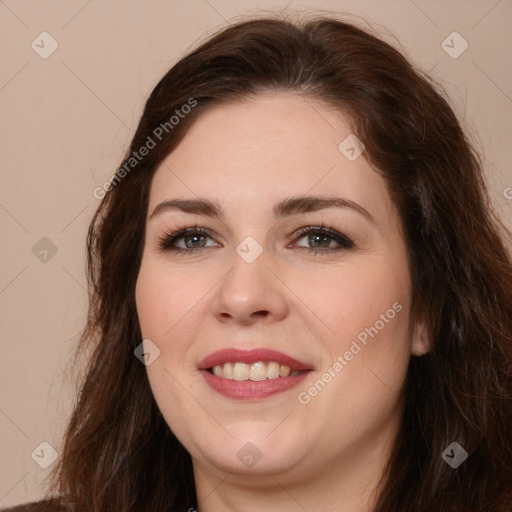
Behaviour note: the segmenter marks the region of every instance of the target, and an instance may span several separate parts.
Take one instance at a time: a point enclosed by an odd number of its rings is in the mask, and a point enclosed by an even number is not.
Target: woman
[[[368,32],[333,17],[295,22],[260,18],[236,24],[215,35],[173,66],[151,93],[128,152],[110,185],[94,192],[103,198],[89,230],[90,312],[80,348],[91,357],[78,402],[67,429],[64,448],[53,476],[53,501],[37,504],[39,510],[109,511],[197,511],[307,510],[375,512],[509,512],[512,508],[512,263],[503,240],[511,234],[493,214],[479,162],[450,106],[430,82],[395,49]]]

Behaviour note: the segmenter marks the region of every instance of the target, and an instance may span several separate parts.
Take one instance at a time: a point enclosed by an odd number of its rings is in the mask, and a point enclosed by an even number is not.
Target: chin
[[[288,431],[284,436],[283,432],[268,435],[276,425],[269,427],[264,435],[259,434],[253,424],[252,429],[243,427],[231,436],[224,435],[218,439],[212,439],[207,436],[202,436],[193,450],[189,450],[193,457],[206,463],[223,472],[236,474],[269,476],[268,473],[277,474],[289,471],[295,467],[303,457],[302,450],[298,450],[299,440]]]
[[[262,476],[277,475],[282,473],[286,473],[296,468],[297,460],[297,453],[292,450],[289,451],[276,449],[267,449],[259,450],[249,441],[243,444],[241,449],[237,446],[225,447],[219,451],[211,452],[211,446],[209,452],[204,454],[204,458],[210,465],[223,472],[238,475]]]

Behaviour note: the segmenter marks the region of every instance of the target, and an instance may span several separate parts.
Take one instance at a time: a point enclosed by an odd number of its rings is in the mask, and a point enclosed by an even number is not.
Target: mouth
[[[314,368],[309,365],[278,351],[267,349],[242,350],[236,349],[225,349],[212,353],[199,363],[198,367],[206,381],[214,391],[230,398],[248,400],[261,399],[289,389],[304,379]]]

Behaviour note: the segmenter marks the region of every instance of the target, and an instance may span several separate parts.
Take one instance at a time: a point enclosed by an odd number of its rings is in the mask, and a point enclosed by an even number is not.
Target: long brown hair
[[[150,184],[155,170],[182,139],[193,121],[209,106],[240,100],[262,91],[292,91],[306,98],[318,99],[348,115],[354,132],[366,147],[365,156],[382,176],[400,213],[411,264],[413,314],[425,318],[433,344],[428,355],[411,358],[405,385],[406,399],[403,421],[386,473],[387,479],[374,512],[509,512],[512,508],[512,261],[504,240],[512,235],[494,214],[478,157],[441,90],[397,50],[368,31],[332,16],[296,21],[268,18],[247,19],[218,32],[174,65],[152,90],[127,154],[95,214],[88,233],[88,276],[90,295],[88,322],[76,352],[89,358],[76,405],[67,429],[62,455],[52,475],[54,493],[74,511],[184,511],[197,507],[191,458],[164,421],[150,390],[144,365],[132,353],[142,340],[135,304],[135,286],[143,251]],[[466,461],[454,470],[440,455],[454,441],[470,454]],[[148,144],[149,136],[156,145],[134,165],[133,153]],[[168,122],[177,109],[183,114],[176,123]]]

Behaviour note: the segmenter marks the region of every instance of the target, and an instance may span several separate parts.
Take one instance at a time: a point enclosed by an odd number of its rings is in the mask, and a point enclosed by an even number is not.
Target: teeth
[[[269,362],[267,366],[267,378],[272,379],[274,379],[279,378],[280,374],[280,367],[279,363],[275,362]]]
[[[276,379],[280,377],[296,376],[302,373],[301,371],[293,370],[289,367],[273,361],[267,363],[260,361],[251,364],[247,364],[239,362],[229,362],[219,365],[214,366],[212,369],[213,374],[218,377],[240,381],[262,381],[268,379]]]
[[[287,377],[289,376],[291,372],[291,368],[287,366],[283,365],[281,365],[280,368],[280,377]]]
[[[232,363],[225,363],[223,369],[223,375],[221,375],[225,378],[233,379],[234,375],[234,368]]]
[[[267,369],[264,363],[262,362],[255,362],[250,366],[250,370],[249,379],[253,381],[259,381],[266,380],[267,378]]]
[[[240,381],[244,380],[248,380],[250,375],[250,369],[249,365],[242,363],[238,362],[234,364],[233,376],[234,380]]]

